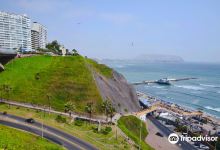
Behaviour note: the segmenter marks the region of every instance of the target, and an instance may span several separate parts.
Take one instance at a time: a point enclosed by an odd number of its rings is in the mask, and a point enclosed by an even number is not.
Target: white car
[[[200,147],[201,149],[205,150],[209,150],[209,147],[205,145],[201,144]]]

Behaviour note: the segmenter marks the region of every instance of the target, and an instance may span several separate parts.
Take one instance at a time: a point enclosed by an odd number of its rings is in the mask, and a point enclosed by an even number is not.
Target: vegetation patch
[[[54,109],[61,111],[65,111],[65,105],[69,103],[73,104],[75,109],[74,111],[82,113],[85,109],[85,105],[91,101],[94,105],[94,113],[100,113],[101,111],[100,106],[101,108],[102,99],[94,81],[91,72],[88,68],[84,58],[81,56],[68,56],[64,57],[60,56],[34,56],[32,57],[19,58],[12,61],[5,66],[5,71],[0,73],[0,92],[3,98],[15,101],[24,102],[44,106],[50,106]]]
[[[11,150],[65,150],[62,147],[52,143],[49,141],[38,136],[33,135],[29,133],[25,132],[12,128],[1,125],[0,126],[0,149]]]
[[[65,117],[64,117],[60,115],[56,115],[58,116],[54,119],[59,123],[66,123],[67,122]]]
[[[84,123],[85,122],[81,119],[77,119],[74,121],[74,125],[78,126],[82,126]]]
[[[69,117],[65,117],[66,119],[66,123],[60,123],[56,121],[57,115],[55,114],[50,113],[50,114],[43,111],[39,111],[31,109],[20,107],[20,109],[16,109],[17,107],[12,105],[9,109],[7,104],[1,104],[0,102],[0,112],[8,111],[6,113],[11,114],[26,118],[32,118],[37,121],[40,122],[44,121],[44,124],[57,128],[63,131],[79,138],[90,143],[99,149],[104,150],[114,149],[127,150],[134,149],[134,146],[129,144],[127,141],[120,133],[116,131],[116,126],[112,125],[109,125],[112,129],[113,130],[106,135],[99,132],[97,133],[93,131],[93,128],[99,126],[96,124],[90,123],[87,121],[83,121],[84,123],[80,126],[75,125],[75,121],[71,123],[71,119]],[[103,129],[107,126],[101,124],[101,129]],[[18,150],[20,150],[19,147]]]
[[[140,144],[140,129],[141,131],[141,149],[147,150],[151,150],[152,149],[146,142],[145,144],[145,139],[148,133],[146,127],[145,123],[141,121],[141,120],[134,116],[122,116],[118,121],[118,127],[130,138],[138,145]]]
[[[113,76],[113,70],[104,64],[100,64],[95,61],[91,59],[86,59],[89,64],[92,65],[95,70],[101,74],[108,78],[112,78]]]

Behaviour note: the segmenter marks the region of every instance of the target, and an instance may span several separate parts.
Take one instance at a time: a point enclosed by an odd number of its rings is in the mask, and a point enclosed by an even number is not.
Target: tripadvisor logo
[[[206,142],[213,141],[217,141],[218,139],[218,137],[216,136],[212,136],[210,137],[206,135],[207,136],[203,136],[199,135],[201,136],[191,137],[185,136],[185,137],[181,135],[180,134],[180,138],[177,134],[173,133],[172,133],[168,136],[168,140],[171,144],[175,144],[178,143],[179,139],[181,141],[185,141],[189,142],[190,141],[197,142],[208,141]]]
[[[175,144],[178,143],[179,139],[179,136],[177,134],[173,133],[169,135],[168,140],[171,144]]]

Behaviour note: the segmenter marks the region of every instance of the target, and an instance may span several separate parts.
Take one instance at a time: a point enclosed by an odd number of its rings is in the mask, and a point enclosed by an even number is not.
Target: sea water
[[[179,78],[192,77],[199,78],[197,79],[189,80],[174,82],[170,85],[148,84],[150,85],[139,85],[135,86],[137,90],[150,95],[154,96],[163,100],[171,102],[190,108],[202,110],[216,117],[220,117],[220,64],[215,64],[193,63],[120,63],[107,63],[112,67],[119,72],[123,74],[130,83],[143,81],[144,80],[157,80],[165,77],[174,79]]]

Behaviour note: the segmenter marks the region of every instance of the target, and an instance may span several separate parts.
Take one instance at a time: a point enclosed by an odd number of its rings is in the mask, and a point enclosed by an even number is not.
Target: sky
[[[126,59],[145,54],[164,54],[181,56],[185,61],[202,62],[220,62],[220,0],[61,0],[0,0],[0,11],[12,12],[20,14],[26,14],[31,18],[32,22],[36,21],[47,27],[48,33],[48,41],[57,40],[69,49],[77,49],[83,55],[94,58]]]

